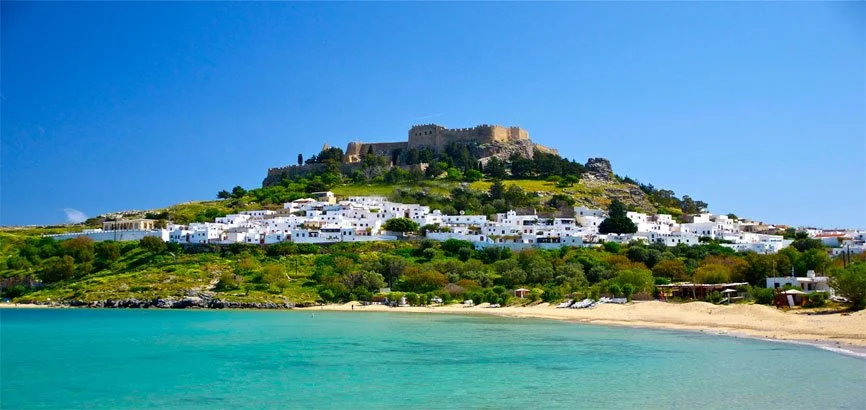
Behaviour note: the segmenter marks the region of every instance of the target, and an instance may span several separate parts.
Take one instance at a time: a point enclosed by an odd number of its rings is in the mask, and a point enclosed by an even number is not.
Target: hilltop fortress
[[[367,143],[357,141],[349,143],[345,152],[345,163],[359,162],[370,150],[377,155],[390,157],[395,149],[399,151],[416,148],[427,147],[438,151],[445,148],[449,143],[464,143],[469,145],[482,146],[493,144],[502,144],[526,142],[531,142],[527,131],[519,127],[505,127],[497,125],[480,125],[470,128],[463,128],[449,129],[436,124],[415,125],[409,129],[407,141],[403,142]],[[546,152],[555,152],[555,151],[534,143],[533,146]]]
[[[365,142],[357,141],[349,142],[344,152],[343,163],[344,171],[350,171],[360,164],[365,156],[371,153],[389,159],[391,166],[400,166],[400,155],[408,150],[425,148],[440,151],[450,144],[455,143],[465,144],[483,163],[495,156],[505,161],[512,155],[517,154],[531,159],[535,150],[548,153],[559,154],[556,150],[531,142],[527,130],[516,126],[508,127],[484,124],[469,128],[457,128],[451,129],[436,124],[414,125],[409,129],[406,141],[396,142]],[[319,164],[308,164],[306,165],[290,166],[268,169],[268,176],[263,183],[264,187],[276,183],[281,177],[308,173],[316,169]]]

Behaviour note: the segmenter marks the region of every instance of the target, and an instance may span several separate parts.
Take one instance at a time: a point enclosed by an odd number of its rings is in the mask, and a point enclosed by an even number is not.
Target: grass
[[[383,196],[388,197],[397,189],[404,189],[413,190],[421,188],[426,189],[433,194],[444,195],[448,195],[450,191],[459,185],[459,182],[445,181],[425,181],[415,184],[349,184],[332,187],[331,191],[340,198],[352,196]]]

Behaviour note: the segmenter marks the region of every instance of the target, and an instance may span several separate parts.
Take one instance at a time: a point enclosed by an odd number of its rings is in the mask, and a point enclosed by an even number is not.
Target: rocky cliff
[[[589,158],[585,165],[585,171],[581,179],[582,184],[595,193],[592,200],[586,201],[584,205],[605,209],[611,201],[618,200],[624,203],[627,207],[649,213],[656,213],[656,208],[652,204],[646,194],[637,185],[620,181],[615,175],[609,160],[605,158],[595,157],[597,158]]]

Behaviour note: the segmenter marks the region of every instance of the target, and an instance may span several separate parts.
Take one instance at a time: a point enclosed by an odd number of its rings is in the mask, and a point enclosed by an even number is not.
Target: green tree
[[[462,172],[459,169],[452,167],[447,169],[447,176],[448,180],[455,181],[459,181],[463,179],[464,177]]]
[[[534,171],[534,164],[532,160],[524,157],[522,155],[515,153],[510,158],[510,168],[513,179],[514,178],[520,179],[529,178],[533,175]]]
[[[496,157],[492,157],[487,163],[484,167],[483,171],[485,175],[491,178],[496,179],[503,179],[508,176],[505,164],[503,161]]]
[[[240,279],[230,272],[225,272],[221,274],[221,275],[216,285],[215,286],[215,290],[220,291],[226,291],[235,290],[239,288],[240,284]]]
[[[501,180],[498,179],[493,181],[493,182],[488,190],[488,198],[491,200],[503,199],[505,191],[505,187]]]
[[[96,256],[102,267],[107,267],[119,260],[121,255],[120,246],[118,243],[111,241],[106,241],[104,242],[100,242],[95,245]]]
[[[792,242],[790,246],[796,249],[801,252],[805,252],[812,249],[823,249],[824,246],[822,241],[815,239],[808,238],[807,234],[804,232],[797,232],[798,238]],[[804,236],[806,237],[799,237]]]
[[[654,282],[652,274],[650,270],[642,268],[634,268],[621,271],[613,280],[621,286],[624,286],[628,284],[632,286],[635,291],[644,292],[648,292],[652,290],[654,286]]]
[[[529,197],[525,191],[516,184],[512,184],[507,187],[503,195],[503,198],[510,207],[523,207],[529,205]]]
[[[404,233],[410,232],[414,232],[418,231],[420,227],[419,224],[410,219],[406,218],[393,218],[386,221],[384,228],[387,231]]]
[[[341,280],[346,287],[353,291],[360,288],[370,291],[377,291],[384,286],[384,279],[382,275],[376,272],[362,270],[360,271],[347,272],[341,276]]]
[[[630,246],[626,253],[628,259],[634,262],[645,262],[647,258],[647,249],[640,246]]]
[[[588,285],[587,279],[583,271],[582,265],[578,263],[567,263],[556,268],[556,273],[555,282],[559,285],[567,285],[572,290],[577,290]]]
[[[625,283],[622,287],[623,296],[626,297],[629,302],[631,301],[633,295],[635,290],[634,286],[630,283]]]
[[[231,193],[225,190],[222,190],[218,192],[217,197],[219,199],[228,199],[232,197]]]
[[[246,195],[247,191],[243,188],[240,186],[235,186],[232,190],[232,198],[239,199]]]
[[[603,247],[606,252],[614,254],[618,254],[619,253],[621,249],[621,245],[619,243],[615,242],[603,242]]]
[[[78,237],[62,242],[61,245],[66,254],[72,256],[76,263],[90,263],[94,260],[95,254],[94,244],[93,240],[85,236],[78,236]]]
[[[811,248],[804,251],[803,252],[795,265],[795,269],[799,275],[805,275],[810,269],[818,272],[825,272],[830,265],[831,261],[826,252],[821,248]]]
[[[590,284],[594,284],[609,278],[612,274],[611,270],[599,264],[599,265],[592,266],[586,274],[586,278]]]
[[[410,290],[423,293],[427,292],[431,292],[439,289],[447,283],[447,279],[445,275],[435,270],[429,269],[429,270],[412,267],[405,270],[404,279],[406,287]]]
[[[405,258],[401,257],[387,255],[382,258],[381,264],[383,277],[389,282],[389,287],[402,276],[408,264]]]
[[[637,227],[627,216],[625,204],[615,199],[608,208],[608,216],[599,226],[599,233],[606,234],[613,233],[617,234],[632,233],[637,232]]]
[[[483,176],[481,172],[475,169],[470,169],[465,172],[464,176],[464,180],[468,182],[474,182],[480,180]]]
[[[720,264],[713,263],[700,266],[694,271],[693,279],[695,283],[706,284],[713,284],[726,283],[730,282],[731,276],[731,271],[727,266]]]
[[[146,236],[139,241],[139,246],[146,251],[156,254],[162,252],[165,248],[165,242],[161,238],[154,236]]]
[[[283,265],[279,263],[271,263],[264,266],[263,275],[263,281],[281,290],[289,285],[289,278],[286,273]]]
[[[770,277],[774,275],[773,270],[775,266],[775,261],[776,255],[767,255],[750,252],[744,256],[744,259],[748,265],[748,266],[745,272],[745,281],[753,285],[763,285],[767,277]]]
[[[297,163],[299,166],[303,165],[303,156],[300,152],[297,157]]]
[[[45,261],[44,267],[42,271],[42,278],[45,283],[52,283],[62,281],[72,278],[74,274],[74,258],[68,255],[65,255],[61,257],[53,257]]]
[[[673,281],[684,281],[689,279],[685,264],[680,259],[671,259],[669,260],[665,260],[658,263],[652,268],[653,275],[656,277],[660,277],[669,278]]]
[[[837,268],[830,272],[830,285],[835,289],[836,293],[849,299],[852,303],[852,308],[856,310],[866,308],[866,263],[862,262],[857,262],[849,265],[844,268]]]

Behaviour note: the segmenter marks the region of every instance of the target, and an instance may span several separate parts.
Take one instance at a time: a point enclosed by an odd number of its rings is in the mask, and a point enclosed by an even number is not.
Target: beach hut
[[[531,290],[524,288],[519,288],[514,291],[515,297],[521,298],[525,298]]]
[[[726,299],[727,303],[730,304],[732,299],[732,298],[736,298],[738,292],[734,289],[726,289],[721,292]]]
[[[793,307],[798,305],[802,305],[805,301],[804,297],[806,294],[805,292],[795,289],[790,289],[780,293],[784,296],[787,303],[788,307]]]

